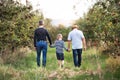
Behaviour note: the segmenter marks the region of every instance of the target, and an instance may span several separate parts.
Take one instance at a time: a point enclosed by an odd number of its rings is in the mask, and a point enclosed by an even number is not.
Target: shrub
[[[110,56],[112,57],[110,57],[106,60],[107,68],[108,69],[112,71],[112,72],[116,72],[118,68],[119,70],[120,66],[120,56],[114,57]]]

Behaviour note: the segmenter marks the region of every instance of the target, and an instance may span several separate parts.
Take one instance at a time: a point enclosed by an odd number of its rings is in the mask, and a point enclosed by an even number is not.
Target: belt
[[[40,40],[37,42],[46,42],[46,40]]]

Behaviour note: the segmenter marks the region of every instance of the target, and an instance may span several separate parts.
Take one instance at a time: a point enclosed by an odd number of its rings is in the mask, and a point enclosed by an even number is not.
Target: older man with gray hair
[[[68,49],[70,52],[70,45],[72,41],[72,46],[73,58],[75,67],[80,67],[81,66],[82,54],[82,49],[84,48],[85,51],[86,49],[86,43],[85,38],[82,31],[80,30],[78,30],[78,26],[76,24],[72,26],[72,31],[69,33],[68,38]]]

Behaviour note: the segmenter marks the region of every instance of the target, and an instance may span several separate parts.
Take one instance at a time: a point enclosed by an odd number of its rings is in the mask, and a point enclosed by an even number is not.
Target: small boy
[[[57,36],[57,40],[55,41],[55,45],[54,45],[56,48],[56,55],[58,62],[59,67],[62,68],[63,68],[64,64],[64,53],[63,49],[65,49],[67,51],[69,50],[65,47],[64,42],[62,39],[62,34],[58,34]]]

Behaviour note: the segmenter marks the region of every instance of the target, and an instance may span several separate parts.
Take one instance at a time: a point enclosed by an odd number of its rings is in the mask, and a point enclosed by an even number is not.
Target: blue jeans
[[[39,43],[38,41],[36,45],[37,55],[37,59],[36,57],[37,61],[37,65],[40,66],[40,64],[41,52],[42,50],[42,66],[45,67],[46,66],[46,62],[47,52],[47,42],[45,41],[39,41]]]
[[[82,54],[82,49],[75,49],[71,50],[73,51],[73,58],[75,67],[80,67],[81,66]]]

